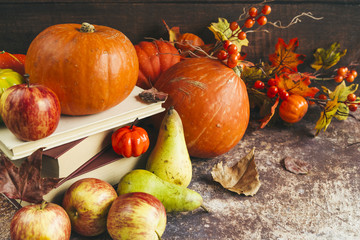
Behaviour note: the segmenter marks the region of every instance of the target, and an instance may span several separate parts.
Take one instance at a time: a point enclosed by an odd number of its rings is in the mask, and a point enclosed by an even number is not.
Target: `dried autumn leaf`
[[[32,203],[39,203],[43,201],[43,196],[56,186],[61,179],[62,178],[42,178],[41,175],[42,153],[42,149],[40,149],[31,154],[21,165],[18,169],[9,159],[4,156],[0,156],[0,192],[4,194],[8,197],[12,199],[18,199]]]
[[[212,31],[214,35],[216,40],[221,41],[229,40],[234,44],[237,46],[239,53],[241,50],[242,46],[248,46],[249,41],[246,39],[242,40],[238,39],[237,34],[233,35],[233,32],[230,28],[230,25],[228,21],[224,18],[218,18],[218,22],[216,23],[211,23],[211,24],[208,28]],[[238,27],[234,32],[238,32],[237,33],[241,32],[240,28]]]
[[[289,171],[296,174],[308,174],[308,173],[311,169],[311,165],[306,162],[302,160],[290,157],[286,157],[285,159],[284,157],[284,167]]]
[[[139,95],[140,99],[145,102],[150,103],[155,103],[161,101],[165,101],[167,98],[168,94],[163,92],[158,91],[156,88],[152,87],[152,88],[145,90],[142,91]]]
[[[275,103],[271,106],[270,110],[270,114],[269,112],[264,118],[260,120],[261,124],[260,124],[259,128],[264,128],[271,119],[275,113],[277,107],[279,102],[279,97],[277,97]]]
[[[299,44],[298,40],[297,38],[291,39],[288,45],[285,42],[282,38],[279,38],[277,43],[275,47],[276,50],[273,54],[269,55],[269,59],[272,64],[273,67],[277,67],[281,72],[286,72],[290,73],[297,72],[297,66],[302,63],[303,63],[305,59],[305,55],[295,53],[296,50]]]
[[[259,175],[256,168],[254,157],[255,148],[253,148],[247,155],[234,165],[231,167],[227,166],[222,162],[220,162],[214,166],[211,173],[214,180],[218,182],[225,188],[231,191],[248,196],[252,196],[257,193],[260,187],[261,183],[259,179]]]
[[[180,28],[178,27],[172,27],[170,30],[170,27],[166,24],[165,20],[162,20],[168,32],[169,36],[169,41],[173,46],[174,44],[180,36],[181,35],[180,30]]]
[[[315,59],[314,61],[311,65],[311,67],[318,71],[318,70],[322,69],[326,70],[337,64],[341,58],[342,57],[346,54],[347,50],[347,49],[344,50],[340,52],[339,50],[340,48],[340,43],[336,42],[334,42],[328,49],[320,48],[316,49],[315,53],[313,54]]]
[[[307,81],[308,80],[308,76],[303,76],[299,78],[299,74],[290,74],[284,73],[279,76],[276,76],[276,78],[278,83],[278,87],[282,89],[286,89],[290,94],[296,94],[305,97],[314,97],[317,92],[319,92],[319,89],[315,87],[309,87],[309,85]]]

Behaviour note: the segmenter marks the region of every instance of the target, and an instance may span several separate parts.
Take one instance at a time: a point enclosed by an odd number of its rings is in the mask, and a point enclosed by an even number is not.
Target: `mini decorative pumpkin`
[[[250,112],[249,101],[246,87],[243,81],[237,76],[233,70],[226,66],[220,61],[207,58],[190,58],[182,61],[172,67],[162,74],[156,83],[155,88],[163,92],[168,93],[168,97],[164,105],[165,109],[172,105],[179,114],[183,123],[185,138],[189,153],[192,157],[206,158],[215,157],[228,151],[236,145],[241,140],[248,126]]]
[[[125,126],[115,131],[112,135],[112,146],[114,150],[117,154],[122,155],[127,158],[132,156],[136,157],[146,152],[149,147],[149,138],[147,133],[145,129],[133,125],[129,126]]]
[[[308,109],[308,103],[305,98],[301,96],[296,94],[292,94],[284,101],[280,104],[279,110],[279,114],[280,118],[286,122],[291,123],[295,123],[299,121],[303,118],[306,113]]]
[[[139,61],[139,76],[136,85],[144,89],[150,89],[155,83],[161,74],[173,65],[180,61],[180,56],[176,48],[171,44],[167,42],[161,40],[157,40],[152,42],[143,41],[136,45],[135,46]]]
[[[61,105],[62,113],[70,115],[86,115],[101,112],[116,105],[126,98],[131,92],[135,86],[138,76],[139,69],[138,60],[135,49],[130,41],[124,34],[119,31],[109,27],[83,23],[82,25],[78,24],[61,24],[50,26],[39,34],[32,42],[28,50],[25,66],[26,72],[30,75],[32,83],[42,84],[52,89],[58,95]]]
[[[188,51],[193,51],[196,49],[193,47],[200,47],[204,46],[204,41],[198,36],[194,34],[190,33],[183,33],[185,34],[180,34],[180,35],[177,40],[177,44],[175,45],[180,49],[184,51],[190,50]]]

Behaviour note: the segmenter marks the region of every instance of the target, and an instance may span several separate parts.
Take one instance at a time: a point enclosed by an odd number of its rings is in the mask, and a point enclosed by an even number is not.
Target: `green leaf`
[[[338,100],[338,101],[343,102],[347,100],[347,96],[351,93],[353,93],[357,90],[358,86],[358,84],[353,84],[349,86],[346,86],[345,81],[343,81],[335,88],[336,89],[332,92],[328,90],[329,95],[330,99],[335,99],[336,96]]]
[[[316,124],[315,129],[317,129],[315,136],[318,135],[321,130],[326,130],[330,123],[333,117],[339,120],[346,120],[349,115],[349,109],[345,102],[347,101],[347,96],[351,93],[356,92],[358,88],[358,84],[353,84],[347,87],[344,81],[336,87],[334,91],[330,90],[323,86],[323,90],[329,94],[330,101],[328,101],[317,123]]]
[[[315,60],[314,61],[311,65],[311,67],[318,71],[318,70],[322,69],[326,70],[338,63],[341,58],[342,57],[346,54],[347,50],[347,49],[344,50],[340,52],[339,50],[340,48],[340,43],[336,42],[334,42],[330,47],[329,49],[319,48],[315,51],[314,56]]]
[[[216,40],[221,41],[229,40],[234,44],[236,45],[239,51],[241,51],[242,46],[248,46],[248,42],[250,42],[246,39],[240,41],[237,36],[241,31],[239,27],[234,32],[238,33],[234,35],[233,34],[232,30],[230,29],[230,25],[228,21],[224,18],[218,18],[218,22],[216,23],[211,23],[209,27],[208,27],[214,34]]]
[[[323,112],[321,112],[321,115],[316,124],[315,128],[317,131],[315,135],[316,137],[320,132],[321,130],[325,131],[331,122],[332,118],[336,113],[338,110],[339,104],[336,97],[336,99],[327,102],[327,103]]]
[[[339,120],[346,120],[349,114],[349,108],[345,105],[347,104],[342,103],[341,102],[338,106],[337,112],[334,115],[335,118]]]

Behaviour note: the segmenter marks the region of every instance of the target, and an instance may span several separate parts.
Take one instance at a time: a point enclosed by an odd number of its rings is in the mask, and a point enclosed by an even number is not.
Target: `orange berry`
[[[340,83],[344,80],[344,77],[342,75],[338,75],[334,78],[335,82]]]

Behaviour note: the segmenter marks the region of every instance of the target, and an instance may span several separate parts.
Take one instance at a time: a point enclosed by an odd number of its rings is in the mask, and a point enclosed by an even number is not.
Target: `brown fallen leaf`
[[[306,162],[305,161],[290,157],[285,157],[287,158],[284,158],[283,162],[285,169],[293,173],[298,174],[308,174],[308,173],[311,169],[311,165]]]
[[[155,103],[161,101],[165,101],[167,98],[168,94],[163,92],[158,91],[156,88],[152,87],[152,88],[142,91],[139,95],[140,99],[145,102],[150,103]]]
[[[18,199],[26,201],[32,203],[39,203],[43,201],[43,196],[56,186],[61,179],[61,178],[41,178],[42,153],[42,149],[39,149],[31,155],[21,164],[20,168],[16,167],[11,161],[3,155],[0,156],[0,192],[4,194],[8,197],[12,199]]]
[[[240,159],[237,163],[230,167],[223,164],[223,162],[220,162],[214,166],[211,173],[214,180],[218,182],[225,188],[231,191],[248,196],[252,196],[257,193],[259,189],[261,184],[254,159],[255,148],[253,148],[244,158]]]

